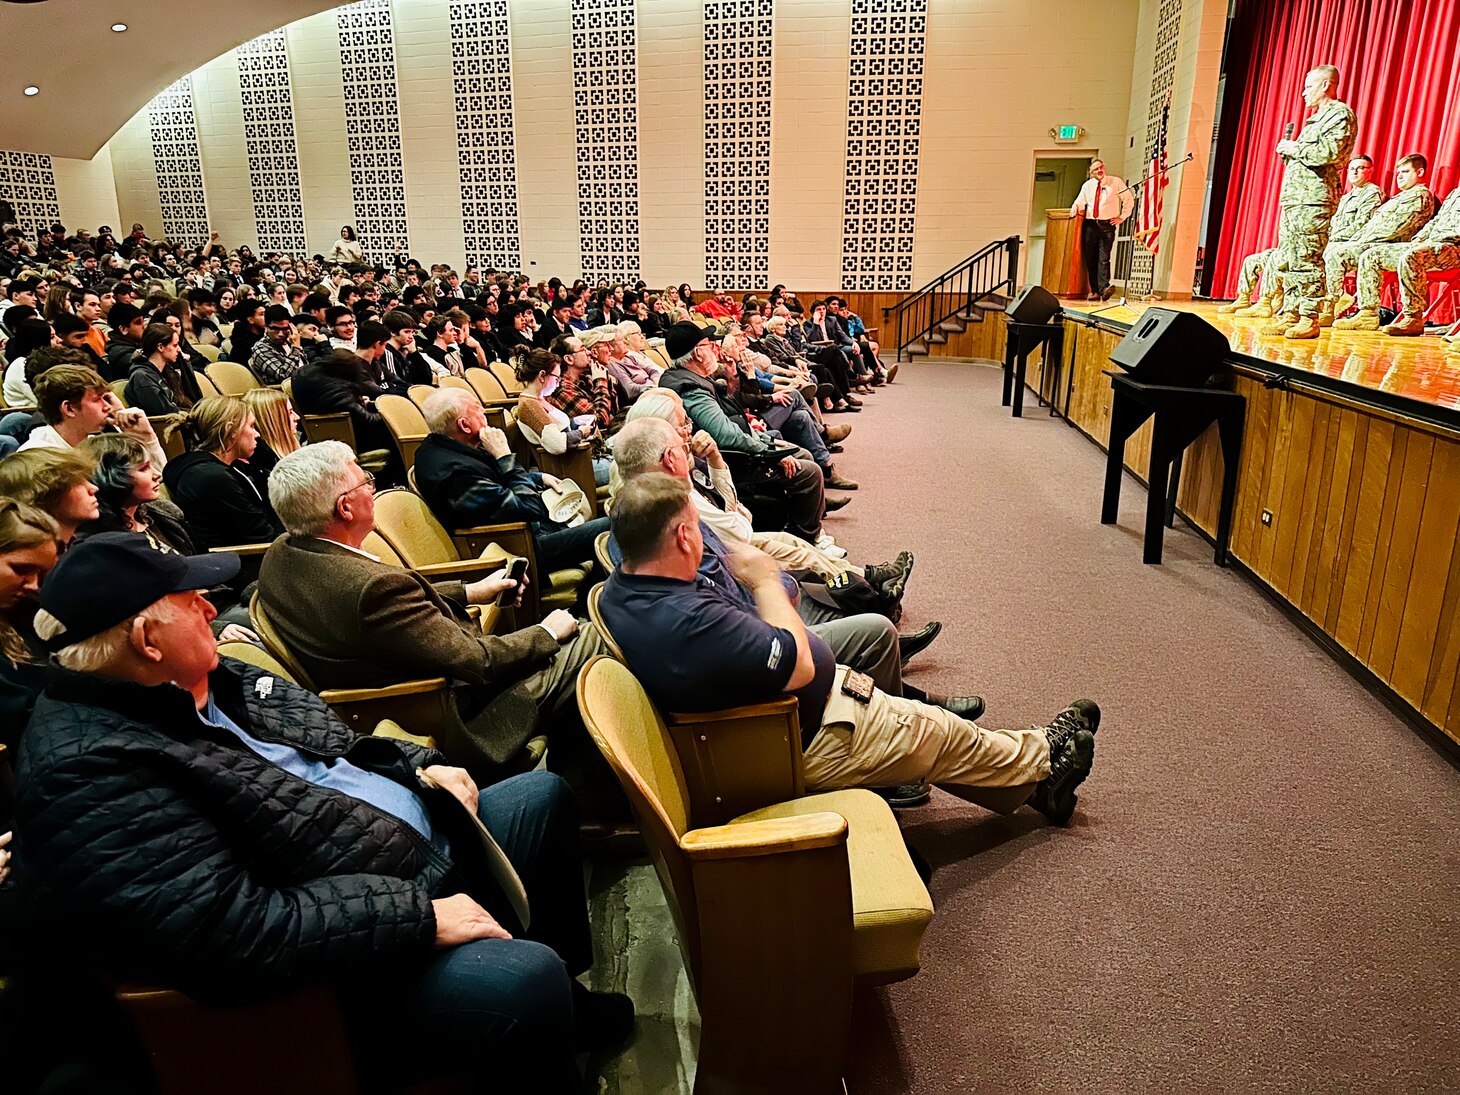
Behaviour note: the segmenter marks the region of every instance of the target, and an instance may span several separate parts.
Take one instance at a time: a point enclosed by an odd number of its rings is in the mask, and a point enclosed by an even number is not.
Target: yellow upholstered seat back
[[[220,360],[207,366],[206,374],[221,395],[240,396],[248,391],[261,386],[254,374],[245,366],[232,361]]]
[[[450,535],[432,515],[424,500],[411,491],[400,487],[380,492],[375,499],[375,530],[389,545],[406,566],[415,567],[458,560],[460,556]]]
[[[283,664],[263,648],[248,642],[239,641],[219,644],[218,651],[220,656],[229,657],[256,666],[293,683],[297,683],[294,677]]]
[[[692,877],[679,841],[689,826],[689,800],[682,767],[663,720],[636,678],[625,665],[605,656],[597,656],[580,673],[577,690],[580,710],[593,740],[624,789],[640,825],[684,943],[690,968],[698,964],[699,936]]]

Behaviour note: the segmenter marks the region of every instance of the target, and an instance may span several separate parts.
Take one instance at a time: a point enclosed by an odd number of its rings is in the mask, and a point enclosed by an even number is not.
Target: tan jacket
[[[550,666],[560,646],[546,630],[536,625],[504,636],[485,635],[467,616],[464,584],[452,580],[435,586],[411,570],[386,565],[322,539],[285,535],[272,543],[261,565],[257,594],[285,644],[319,689],[375,687],[415,679],[443,676],[456,683],[457,721],[439,735],[441,749],[453,762],[483,773],[510,760],[537,730],[537,706],[520,685],[528,677]]]

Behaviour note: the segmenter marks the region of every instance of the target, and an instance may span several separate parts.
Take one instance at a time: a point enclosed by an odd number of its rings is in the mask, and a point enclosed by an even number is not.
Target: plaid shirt
[[[307,363],[303,349],[288,343],[276,345],[266,336],[256,343],[249,358],[248,367],[264,385],[278,385],[290,377]]]
[[[593,415],[601,434],[606,434],[615,418],[620,412],[620,402],[617,384],[608,376],[592,380],[590,371],[584,370],[575,381],[564,372],[557,389],[548,398],[549,402],[563,411],[571,418],[588,414]]]

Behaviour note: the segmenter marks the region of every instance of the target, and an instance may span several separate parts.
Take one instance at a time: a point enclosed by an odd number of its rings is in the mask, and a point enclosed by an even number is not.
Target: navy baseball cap
[[[158,551],[141,535],[128,532],[108,532],[91,536],[68,549],[42,585],[39,607],[57,620],[63,629],[48,642],[55,649],[81,642],[127,620],[164,597],[174,593],[211,588],[234,578],[242,566],[237,554],[223,553],[189,556]]]

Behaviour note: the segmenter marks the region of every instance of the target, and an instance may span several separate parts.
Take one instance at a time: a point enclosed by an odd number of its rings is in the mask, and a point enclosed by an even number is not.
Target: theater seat
[[[245,366],[232,361],[220,360],[207,366],[206,375],[221,394],[229,396],[242,396],[245,392],[262,386],[254,374]]]
[[[600,655],[584,667],[577,684],[578,703],[590,733],[629,797],[670,907],[703,1022],[695,1090],[818,1093],[842,1093],[854,986],[900,981],[917,973],[921,938],[932,918],[932,901],[913,866],[888,805],[870,791],[851,790],[804,796],[798,723],[793,700],[665,720],[625,665]]]

